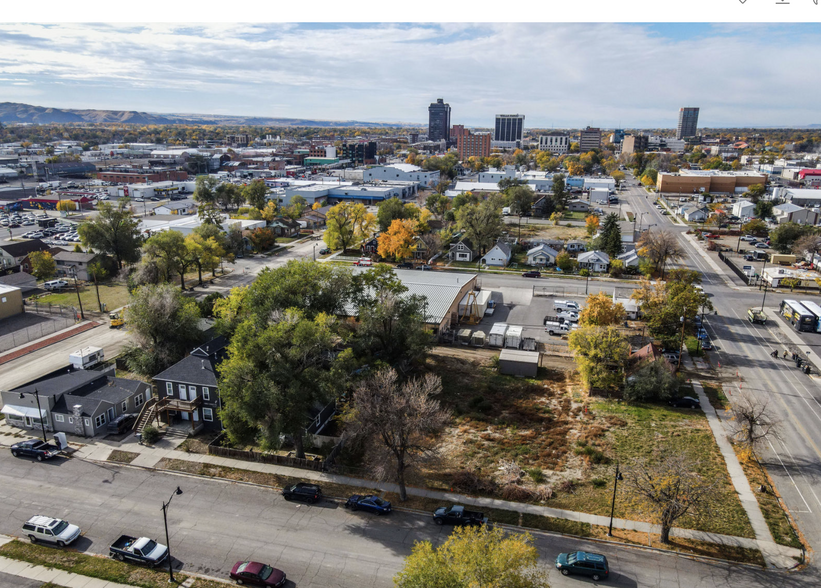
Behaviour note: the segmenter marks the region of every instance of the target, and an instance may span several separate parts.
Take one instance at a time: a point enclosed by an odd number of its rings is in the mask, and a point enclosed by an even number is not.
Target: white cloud
[[[453,122],[490,127],[495,113],[525,113],[527,126],[674,126],[679,106],[701,106],[700,126],[801,124],[817,122],[815,102],[821,83],[814,75],[792,75],[788,72],[813,72],[818,43],[817,29],[800,25],[699,25],[682,33],[662,26],[619,24],[457,24],[431,25],[303,26],[292,24],[129,24],[0,25],[0,77],[15,79],[0,85],[0,100],[11,100],[10,84],[23,82],[46,106],[235,114],[326,119],[426,122],[428,103],[441,96],[453,106]]]

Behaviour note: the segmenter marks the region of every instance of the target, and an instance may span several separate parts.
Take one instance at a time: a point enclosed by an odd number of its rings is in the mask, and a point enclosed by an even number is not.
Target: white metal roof
[[[490,335],[505,335],[506,331],[507,331],[508,327],[507,323],[497,323],[492,326],[490,331]]]
[[[501,360],[514,361],[522,363],[527,363],[538,364],[539,360],[539,354],[538,352],[507,349],[503,349],[500,354],[499,359]]]

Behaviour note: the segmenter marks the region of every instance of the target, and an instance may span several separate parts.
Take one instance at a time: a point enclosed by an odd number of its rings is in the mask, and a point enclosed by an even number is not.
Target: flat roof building
[[[593,128],[588,126],[586,129],[580,131],[580,151],[583,153],[587,152],[593,149],[601,149],[601,132],[600,128]]]

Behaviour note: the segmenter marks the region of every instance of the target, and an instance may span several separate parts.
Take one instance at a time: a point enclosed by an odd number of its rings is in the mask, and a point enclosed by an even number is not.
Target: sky
[[[290,23],[228,24],[215,23],[31,24],[0,23],[0,102],[18,102],[57,108],[132,110],[160,113],[193,113],[427,124],[427,105],[441,97],[452,106],[452,124],[491,128],[495,114],[525,114],[525,128],[636,128],[675,127],[680,106],[700,106],[699,127],[794,126],[821,123],[818,101],[821,90],[817,61],[821,44],[820,24],[445,23],[294,24]]]

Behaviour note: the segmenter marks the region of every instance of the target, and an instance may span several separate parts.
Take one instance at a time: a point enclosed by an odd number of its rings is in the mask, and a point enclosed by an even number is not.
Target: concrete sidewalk
[[[714,437],[723,457],[734,488],[753,528],[756,538],[753,542],[756,548],[760,550],[769,568],[789,569],[795,566],[796,562],[791,558],[800,556],[800,550],[776,544],[761,511],[760,507],[726,432],[723,423],[706,395],[700,382],[694,380],[691,385],[698,396],[703,410],[706,416]]]
[[[81,575],[40,565],[36,565],[0,556],[0,572],[6,574],[38,581],[44,583],[50,582],[68,588],[132,588],[131,585],[127,585]],[[12,537],[0,536],[0,546],[12,541]]]
[[[167,458],[279,475],[318,482],[328,482],[383,492],[398,493],[398,485],[391,483],[383,483],[285,466],[245,461],[203,454],[190,453],[169,448],[157,448],[139,445],[135,442],[121,445],[120,449],[141,454],[130,465],[154,469],[163,458]],[[407,487],[408,495],[427,498],[444,503],[455,503],[482,508],[493,508],[563,519],[602,526],[609,525],[610,517],[553,508],[545,506],[478,497],[472,497],[455,493]],[[756,539],[737,537],[679,528],[671,530],[671,537],[685,538],[723,545],[766,551],[765,558],[770,566],[788,569],[798,564],[793,558],[801,555],[800,550],[775,544],[770,535],[769,542],[761,541],[758,535]],[[75,458],[111,463],[106,461],[112,450],[112,446],[96,443],[82,447],[73,454]],[[660,526],[649,523],[614,518],[612,525],[616,528],[660,535]]]

